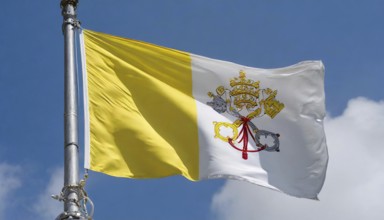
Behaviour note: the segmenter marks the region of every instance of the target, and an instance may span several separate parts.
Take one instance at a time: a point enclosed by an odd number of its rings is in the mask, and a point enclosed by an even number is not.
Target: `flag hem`
[[[88,96],[88,87],[86,63],[85,48],[83,30],[81,29],[79,34],[81,58],[82,77],[83,85],[83,101],[84,105],[83,107],[84,113],[83,111],[84,117],[84,168],[89,169],[90,169],[90,122],[89,117]]]

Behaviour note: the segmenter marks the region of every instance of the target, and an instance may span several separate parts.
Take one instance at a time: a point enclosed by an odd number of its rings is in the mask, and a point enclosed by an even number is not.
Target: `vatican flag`
[[[217,60],[151,44],[87,30],[83,30],[81,35],[85,115],[85,168],[117,177],[138,178],[157,178],[175,175],[181,175],[192,181],[216,178],[225,178],[241,180],[283,192],[293,196],[316,199],[324,182],[328,158],[323,122],[325,114],[324,93],[324,68],[321,61],[307,61],[283,68],[271,69],[253,68],[229,62]]]

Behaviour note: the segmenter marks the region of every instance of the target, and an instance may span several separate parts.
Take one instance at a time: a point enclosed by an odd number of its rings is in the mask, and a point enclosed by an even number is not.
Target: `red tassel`
[[[242,154],[242,158],[245,160],[249,159],[248,158],[248,153],[247,152],[243,152]]]

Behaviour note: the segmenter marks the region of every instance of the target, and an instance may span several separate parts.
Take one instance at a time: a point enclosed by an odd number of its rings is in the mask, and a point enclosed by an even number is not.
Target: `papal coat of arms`
[[[227,143],[235,149],[242,152],[242,158],[246,160],[249,152],[258,152],[264,150],[271,152],[279,152],[279,134],[269,131],[259,129],[252,120],[263,116],[267,115],[272,119],[284,108],[284,104],[276,100],[277,90],[273,90],[269,88],[260,88],[260,81],[255,81],[246,78],[246,74],[244,71],[240,71],[239,76],[230,80],[230,89],[223,86],[218,86],[215,94],[209,91],[208,96],[214,100],[206,103],[216,111],[221,114],[227,113],[237,118],[233,123],[221,122],[214,122],[215,138],[218,138]],[[224,137],[221,132],[224,127],[232,130],[232,135]],[[256,149],[248,149],[248,141],[252,141],[256,144]],[[266,138],[272,138],[273,141],[268,143],[261,141],[262,137]],[[242,147],[237,146],[242,144]]]

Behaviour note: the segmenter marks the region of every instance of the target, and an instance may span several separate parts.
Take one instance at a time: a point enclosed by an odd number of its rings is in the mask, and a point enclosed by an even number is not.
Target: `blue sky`
[[[325,84],[327,110],[329,114],[325,124],[330,157],[329,171],[319,202],[298,199],[242,183],[220,180],[212,180],[195,183],[179,177],[150,180],[136,180],[115,178],[91,172],[86,189],[96,206],[95,219],[204,219],[208,220],[225,219],[384,219],[384,214],[381,210],[384,180],[382,169],[384,121],[384,91],[382,87],[384,64],[384,2],[379,0],[355,1],[312,1],[308,0],[286,1],[231,1],[227,0],[195,1],[116,1],[81,0],[78,9],[78,16],[84,28],[145,41],[218,59],[232,61],[240,64],[262,68],[284,67],[304,60],[323,60],[326,69]],[[61,212],[61,204],[48,196],[59,192],[62,186],[63,146],[63,38],[61,30],[62,20],[59,1],[24,1],[3,1],[0,23],[0,97],[0,219],[52,219]],[[80,148],[81,158],[84,151]]]

